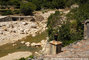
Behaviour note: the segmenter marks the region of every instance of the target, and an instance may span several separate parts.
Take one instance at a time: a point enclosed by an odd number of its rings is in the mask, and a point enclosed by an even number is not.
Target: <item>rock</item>
[[[34,23],[32,23],[31,26],[31,28],[37,28],[37,25]]]
[[[29,23],[23,22],[22,21],[22,25],[27,25]]]
[[[5,31],[7,31],[7,27],[5,26],[4,26],[1,28]]]
[[[36,22],[35,21],[34,17],[30,17],[30,19],[28,19],[32,22]]]
[[[32,34],[32,37],[35,37],[36,35],[37,34]]]
[[[26,42],[25,44],[27,47],[30,46],[30,42]]]
[[[71,9],[76,8],[78,8],[80,6],[76,4],[73,4],[71,7]]]
[[[28,58],[28,60],[33,60],[30,58]]]
[[[37,44],[35,43],[31,43],[31,46],[35,46]]]
[[[45,40],[43,40],[42,39],[41,44],[45,44]]]
[[[24,32],[26,34],[28,34],[29,30],[30,29],[25,29]]]
[[[35,20],[38,21],[43,21],[44,19],[44,17],[40,15],[36,14],[38,15],[35,15]]]
[[[21,41],[22,44],[26,43],[24,42],[26,41]]]
[[[35,54],[40,55],[38,52],[35,52]]]
[[[21,29],[17,31],[21,34],[24,34],[24,29],[21,28]]]
[[[0,34],[3,34],[2,30],[1,32],[0,30]]]
[[[41,43],[37,43],[36,42],[35,47],[41,47],[42,44]]]
[[[11,46],[16,46],[18,44],[14,44]]]
[[[49,40],[49,37],[46,37],[47,40]]]

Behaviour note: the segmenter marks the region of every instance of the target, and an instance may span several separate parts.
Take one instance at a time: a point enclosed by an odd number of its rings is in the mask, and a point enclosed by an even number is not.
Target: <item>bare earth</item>
[[[14,60],[19,59],[23,57],[25,58],[31,55],[32,55],[32,53],[27,51],[23,52],[18,52],[12,53],[0,58],[0,60]]]

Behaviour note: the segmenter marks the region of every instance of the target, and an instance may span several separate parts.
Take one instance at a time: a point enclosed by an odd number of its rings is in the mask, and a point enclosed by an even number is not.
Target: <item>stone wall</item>
[[[20,20],[18,21],[25,20],[33,20],[35,19],[31,16],[0,16],[0,22],[4,22],[13,21],[17,21]]]
[[[0,22],[2,22],[11,21],[10,17],[6,16],[1,16],[0,18]]]

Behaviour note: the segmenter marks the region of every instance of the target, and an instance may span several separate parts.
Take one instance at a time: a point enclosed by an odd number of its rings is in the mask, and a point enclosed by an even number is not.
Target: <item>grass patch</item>
[[[46,31],[42,33],[37,35],[38,36],[33,37],[31,36],[27,36],[26,39],[23,39],[20,41],[15,42],[15,44],[18,44],[14,46],[13,45],[12,43],[8,44],[7,44],[0,46],[0,57],[7,55],[9,53],[11,53],[19,51],[29,51],[33,53],[37,51],[41,50],[41,47],[28,47],[24,44],[19,43],[23,40],[27,42],[40,42],[41,40],[46,38],[47,36],[47,32]]]
[[[28,36],[25,38],[21,40],[22,42],[22,40],[28,42],[32,42],[30,43],[34,42],[38,43],[39,42],[43,39],[46,39],[47,35],[47,31],[46,31],[42,32],[42,33],[35,36],[36,37]]]

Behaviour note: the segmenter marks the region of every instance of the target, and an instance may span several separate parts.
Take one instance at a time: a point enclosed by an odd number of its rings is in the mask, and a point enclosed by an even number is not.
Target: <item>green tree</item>
[[[18,60],[25,60],[25,58],[21,58]]]
[[[24,15],[28,15],[33,13],[32,12],[36,9],[36,7],[33,3],[29,2],[27,3],[22,3],[20,9],[22,14],[23,13]]]
[[[48,19],[47,25],[48,29],[49,42],[50,41],[54,39],[54,34],[56,34],[58,29],[57,29],[59,24],[60,26],[62,21],[60,19],[60,12],[59,11],[55,11],[55,13],[50,15]]]

